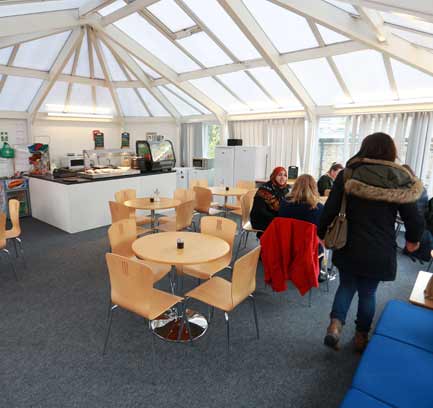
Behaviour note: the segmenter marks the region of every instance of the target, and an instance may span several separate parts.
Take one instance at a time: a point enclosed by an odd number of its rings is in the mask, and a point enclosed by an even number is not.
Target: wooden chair
[[[111,291],[110,294],[111,304],[108,322],[107,330],[104,343],[103,354],[105,353],[108,342],[111,329],[113,310],[118,306],[142,317],[148,321],[148,326],[151,331],[151,321],[183,300],[182,298],[153,288],[153,274],[151,268],[143,263],[132,260],[116,254],[106,253],[106,260],[109,274]],[[155,350],[154,339],[155,337],[152,332],[152,356],[153,367],[155,370]],[[184,322],[190,335],[190,329],[188,320],[185,317]],[[186,312],[181,315],[186,316]]]
[[[223,311],[226,323],[227,345],[227,350],[229,353],[230,345],[230,335],[229,318],[228,313],[235,309],[241,303],[248,298],[252,301],[257,338],[259,338],[259,328],[254,298],[253,293],[256,287],[256,271],[261,247],[257,247],[239,259],[235,263],[231,283],[222,277],[213,277],[186,294],[186,299],[193,298],[205,303],[213,308],[217,308]]]
[[[206,215],[214,215],[218,214],[222,212],[222,210],[212,207],[212,194],[211,190],[205,187],[196,186],[192,188],[195,193],[196,201],[195,210],[201,215],[205,214]]]
[[[252,232],[252,233],[263,232],[263,231],[253,228],[250,221],[250,214],[252,207],[256,191],[255,189],[249,191],[241,197],[241,232],[235,256],[235,259],[237,259],[241,244],[244,237],[245,237],[245,247],[248,240],[249,233]]]
[[[249,190],[255,190],[255,181],[241,180],[239,180],[236,184],[236,188],[246,189]],[[236,197],[236,203],[233,205],[229,204],[228,203],[227,208],[233,210],[238,210],[240,213],[241,208],[240,197]],[[235,213],[235,211],[232,212]]]
[[[115,193],[115,201],[122,204],[126,201],[136,199],[136,190],[132,189],[125,189],[119,191]],[[130,217],[136,220],[136,224],[139,225],[147,224],[151,222],[151,221],[150,217],[144,216],[136,216],[136,210],[131,208]]]
[[[176,213],[174,217],[163,217],[163,223],[161,223],[161,218],[160,221],[161,225],[156,228],[162,231],[180,231],[189,228],[193,225],[194,231],[195,229],[193,219],[195,203],[195,200],[193,200],[184,202],[174,209]]]
[[[206,179],[193,179],[195,180],[190,180],[189,184],[189,188],[191,189],[197,186],[200,187],[208,187],[208,180]]]
[[[124,220],[131,219],[136,223],[134,217],[135,219],[135,209],[128,207],[121,203],[109,201],[109,206],[112,220],[112,224],[116,223],[116,222]],[[151,231],[150,229],[146,229],[136,226],[136,236]]]
[[[173,195],[173,198],[182,202],[191,201],[191,200],[195,200],[195,192],[191,189],[187,189],[179,188],[177,189],[176,189]]]
[[[218,237],[226,241],[230,247],[229,253],[224,256],[224,257],[212,262],[202,264],[183,266],[183,273],[190,276],[200,279],[209,279],[216,273],[226,268],[230,267],[234,242],[237,226],[234,221],[221,217],[203,217],[201,220],[200,229],[201,233]]]
[[[20,202],[15,199],[11,199],[8,204],[9,208],[9,214],[12,224],[12,228],[5,231],[6,240],[13,240],[16,256],[20,253],[22,257],[25,268],[27,263],[25,262],[24,253],[21,236],[21,232],[19,214]],[[18,253],[17,243],[19,247],[19,251]]]
[[[16,280],[18,281],[18,277],[16,271],[12,257],[8,249],[7,249],[6,228],[6,214],[4,213],[0,213],[0,247],[1,251],[7,254],[9,262],[13,271]],[[13,200],[16,201],[18,200]]]

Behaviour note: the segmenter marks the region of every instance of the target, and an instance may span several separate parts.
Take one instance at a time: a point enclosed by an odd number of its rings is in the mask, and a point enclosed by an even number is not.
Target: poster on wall
[[[121,135],[121,148],[129,148],[130,146],[130,133],[128,132],[123,132]]]
[[[98,130],[93,130],[93,137],[94,141],[95,149],[103,149],[104,147],[104,133]]]

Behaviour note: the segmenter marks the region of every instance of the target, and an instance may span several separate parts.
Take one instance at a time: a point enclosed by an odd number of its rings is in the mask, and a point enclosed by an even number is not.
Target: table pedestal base
[[[179,331],[182,324],[182,317],[177,314],[176,310],[172,310],[161,315],[151,322],[151,327],[154,333],[159,337],[164,340],[176,342],[187,342],[190,340],[187,328],[185,324],[179,337]],[[207,331],[208,323],[205,317],[201,314],[188,308],[186,311],[192,338],[194,340],[202,336]]]

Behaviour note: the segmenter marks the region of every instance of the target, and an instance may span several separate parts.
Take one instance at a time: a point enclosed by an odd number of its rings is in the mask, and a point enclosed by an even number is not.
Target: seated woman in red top
[[[276,167],[273,171],[270,177],[270,181],[267,182],[260,187],[255,195],[250,217],[253,228],[264,231],[278,214],[281,200],[289,193],[289,189],[287,185],[287,173],[285,167]],[[257,236],[260,237],[261,233],[258,233]]]

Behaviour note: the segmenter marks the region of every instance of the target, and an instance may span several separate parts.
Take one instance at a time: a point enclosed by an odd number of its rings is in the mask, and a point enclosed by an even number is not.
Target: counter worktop
[[[122,175],[110,177],[99,178],[93,179],[81,177],[77,175],[76,177],[58,178],[54,178],[51,174],[43,175],[27,175],[27,177],[48,181],[65,185],[74,185],[78,184],[98,182],[110,180],[116,180],[120,179],[147,176],[151,176],[155,175],[164,174],[177,173],[173,170],[171,171],[161,171],[149,172],[138,174]]]

